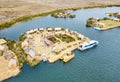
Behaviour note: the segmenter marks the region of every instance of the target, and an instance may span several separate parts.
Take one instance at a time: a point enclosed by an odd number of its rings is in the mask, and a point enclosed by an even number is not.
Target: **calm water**
[[[20,74],[17,76],[13,78],[9,79],[3,82],[120,82],[120,28],[117,28],[106,31],[97,31],[92,28],[86,28],[85,26],[86,20],[90,17],[106,17],[105,12],[118,12],[120,9],[120,7],[110,7],[106,8],[102,8],[84,9],[76,11],[69,11],[76,14],[76,18],[72,19],[66,18],[68,19],[62,19],[58,18],[58,19],[53,18],[50,16],[43,17],[41,18],[37,18],[30,21],[25,22],[11,26],[11,28],[3,29],[5,30],[0,30],[0,36],[6,37],[12,39],[17,40],[20,34],[26,31],[26,30],[38,27],[48,27],[48,26],[69,28],[69,29],[78,31],[79,32],[92,39],[98,40],[100,43],[98,46],[88,50],[84,51],[80,52],[82,51],[76,50],[74,51],[76,55],[74,59],[73,59],[69,62],[65,64],[63,62],[59,61],[58,61],[53,64],[45,63],[41,62],[39,65],[34,68],[29,67],[27,64],[25,64]]]

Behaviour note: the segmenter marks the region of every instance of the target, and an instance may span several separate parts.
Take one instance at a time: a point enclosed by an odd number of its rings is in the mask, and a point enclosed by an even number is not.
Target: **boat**
[[[83,50],[85,50],[93,47],[99,44],[99,42],[95,40],[90,40],[90,41],[82,43],[79,45],[78,49],[82,51]]]
[[[94,27],[95,30],[102,30],[98,27]]]
[[[63,55],[62,55],[60,59],[64,61],[62,62],[66,62],[65,63],[69,61],[73,58],[74,58],[75,55],[73,53],[69,52],[70,53],[67,53]]]
[[[47,60],[47,59],[45,52],[42,56],[43,63],[44,62],[48,61]]]

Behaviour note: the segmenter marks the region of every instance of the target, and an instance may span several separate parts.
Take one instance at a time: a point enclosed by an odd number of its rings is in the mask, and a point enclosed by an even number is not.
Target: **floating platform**
[[[62,62],[66,62],[65,63],[69,61],[73,58],[74,58],[75,55],[72,53],[67,53],[63,55],[62,55],[60,59],[64,61]]]

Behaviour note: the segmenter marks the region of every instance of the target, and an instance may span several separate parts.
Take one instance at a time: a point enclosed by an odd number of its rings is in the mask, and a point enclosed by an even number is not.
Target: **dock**
[[[70,53],[67,53],[63,55],[62,55],[60,59],[64,61],[62,62],[66,62],[65,63],[69,61],[73,58],[74,58],[75,55],[73,53],[69,52]]]

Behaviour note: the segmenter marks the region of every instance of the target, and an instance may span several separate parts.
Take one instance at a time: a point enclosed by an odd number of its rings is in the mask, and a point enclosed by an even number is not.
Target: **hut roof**
[[[29,52],[28,52],[31,57],[34,57],[35,56],[35,52],[31,49],[30,48]]]
[[[47,28],[48,32],[49,31],[53,30],[53,28]]]
[[[4,45],[0,45],[0,49],[1,51],[5,49],[6,46]]]
[[[10,50],[7,51],[3,54],[4,56],[14,54],[14,52]]]
[[[0,45],[5,44],[7,41],[3,39],[0,39]]]
[[[62,29],[63,28],[57,27],[59,28],[55,28],[56,31],[58,31]]]
[[[17,63],[16,59],[10,59],[8,65],[9,67],[13,65],[15,65],[16,67]]]

